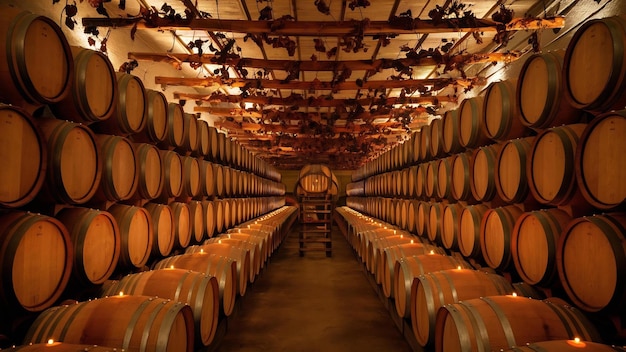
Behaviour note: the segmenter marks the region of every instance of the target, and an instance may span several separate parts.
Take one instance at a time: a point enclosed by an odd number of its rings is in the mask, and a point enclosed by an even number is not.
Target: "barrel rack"
[[[325,194],[312,194],[306,195],[300,198],[300,215],[299,244],[299,253],[302,257],[306,251],[324,251],[329,258],[332,254],[332,241],[331,234],[332,222],[333,204],[332,195],[323,193]]]

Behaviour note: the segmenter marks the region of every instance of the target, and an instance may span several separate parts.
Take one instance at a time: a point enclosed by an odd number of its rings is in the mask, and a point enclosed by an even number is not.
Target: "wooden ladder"
[[[306,251],[324,251],[329,258],[332,254],[332,242],[331,233],[332,223],[333,201],[331,195],[323,194],[318,195],[305,195],[300,198],[300,219],[299,242],[299,253],[302,257]]]

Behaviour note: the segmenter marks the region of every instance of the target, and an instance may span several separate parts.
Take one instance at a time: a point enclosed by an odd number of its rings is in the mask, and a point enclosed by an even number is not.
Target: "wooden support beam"
[[[207,94],[202,94],[179,92],[173,92],[174,99],[191,100],[212,103],[230,103],[237,104],[245,102],[257,104],[263,106],[267,105],[286,106],[313,107],[346,107],[358,105],[365,106],[375,105],[382,106],[411,104],[434,105],[444,102],[456,102],[457,98],[449,96],[430,96],[408,97],[403,98],[397,97],[380,98],[344,99],[329,98],[328,96],[311,97],[305,98],[302,95],[294,94],[284,98],[253,95],[245,97],[239,95]]]
[[[230,121],[218,121],[213,124],[219,128],[223,128],[230,131],[236,130],[240,130],[261,133],[275,133],[279,132],[283,133],[298,134],[298,138],[314,138],[305,133],[302,133],[301,127],[296,125],[264,124],[254,123],[241,123],[241,127],[237,124]],[[359,134],[368,132],[377,133],[383,133],[383,131],[390,134],[399,134],[406,133],[406,130],[402,128],[400,123],[385,123],[383,124],[379,124],[367,126],[360,124],[354,124],[350,126],[334,126],[332,129],[337,137],[341,133]]]
[[[436,66],[443,63],[429,56],[424,58],[383,59],[373,60],[350,60],[342,61],[314,60],[301,61],[291,60],[271,60],[248,58],[226,58],[225,65],[233,67],[245,67],[264,68],[272,70],[280,70],[289,71],[295,66],[301,71],[328,71],[339,72],[345,69],[375,71],[402,66]],[[182,63],[217,64],[218,56],[210,54],[158,53],[129,52],[127,58],[131,59],[158,62],[167,62],[180,69]],[[453,55],[444,60],[460,63],[470,64],[496,62],[509,62],[514,61],[521,56],[522,52],[515,51],[506,53],[470,54],[463,54]]]
[[[81,24],[85,27],[130,27],[135,26],[141,29],[182,29],[259,34],[320,37],[353,35],[361,32],[365,35],[382,35],[405,34],[466,32],[478,31],[483,32],[496,32],[500,23],[487,19],[477,19],[471,24],[459,19],[448,19],[436,23],[431,20],[414,19],[406,21],[358,21],[354,20],[346,21],[292,21],[279,19],[271,21],[255,21],[201,18],[171,20],[167,18],[153,17],[146,21],[143,17],[127,18],[96,18],[84,17]],[[566,20],[563,16],[543,19],[535,19],[517,18],[506,24],[505,29],[510,31],[552,28],[562,28]]]
[[[487,81],[483,78],[477,77],[464,79],[460,78],[444,78],[413,80],[414,79],[397,80],[364,81],[359,84],[355,81],[348,81],[336,83],[330,82],[323,82],[318,80],[310,81],[294,81],[284,82],[276,80],[256,79],[223,79],[219,77],[195,78],[173,77],[155,76],[155,84],[167,86],[177,86],[208,87],[216,85],[242,88],[244,87],[262,89],[288,89],[311,90],[330,90],[334,91],[343,90],[374,89],[383,89],[404,88],[417,89],[426,86],[443,86],[456,84],[462,86],[467,87],[471,85],[484,85]]]
[[[195,112],[205,112],[213,115],[227,117],[247,117],[266,120],[278,121],[331,120],[337,120],[339,121],[349,119],[367,121],[386,118],[392,119],[394,116],[410,114],[417,114],[426,112],[426,108],[422,107],[394,109],[383,109],[371,112],[366,111],[358,113],[343,112],[335,114],[331,113],[304,112],[294,111],[285,111],[267,110],[263,112],[252,111],[241,109],[202,106],[193,108]]]

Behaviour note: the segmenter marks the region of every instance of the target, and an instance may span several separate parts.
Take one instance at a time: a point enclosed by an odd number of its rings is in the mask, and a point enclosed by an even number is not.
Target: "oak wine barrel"
[[[158,144],[164,142],[167,137],[169,132],[168,117],[168,103],[164,94],[158,90],[146,89],[146,125],[143,130],[132,135],[132,140],[136,142]]]
[[[512,140],[505,142],[499,152],[496,160],[495,183],[498,196],[507,203],[524,203],[530,194],[528,185],[527,164],[531,151],[531,146],[535,137],[526,137]]]
[[[74,72],[69,83],[69,93],[61,100],[49,106],[56,116],[62,116],[72,121],[86,123],[104,121],[111,117],[114,112],[118,97],[116,73],[108,57],[98,51],[76,47],[71,48],[74,64]]]
[[[102,284],[112,275],[118,263],[121,247],[120,231],[116,220],[109,212],[84,208],[63,208],[55,217],[65,225],[70,235],[74,249],[72,276],[73,280],[82,285]]]
[[[105,345],[129,351],[163,352],[192,352],[194,345],[194,325],[193,314],[190,306],[182,303],[154,297],[126,295],[122,296],[113,296],[62,306],[52,307],[41,313],[27,332],[24,343],[42,343],[50,340],[78,344]]]
[[[570,100],[565,97],[566,91],[563,75],[563,58],[564,52],[557,51],[533,54],[527,59],[522,67],[517,85],[516,98],[520,111],[520,122],[528,127],[536,129],[543,129],[578,122],[581,116],[581,111],[572,106]]]
[[[437,312],[440,307],[466,300],[488,296],[504,295],[513,293],[513,286],[501,276],[481,271],[465,269],[448,269],[426,273],[417,277],[413,282],[411,290],[412,300],[410,306],[411,324],[413,332],[419,344],[424,347],[433,345],[435,337],[435,325]]]
[[[126,73],[116,72],[117,82],[117,90],[118,96],[116,100],[117,104],[111,117],[103,121],[93,124],[93,127],[96,132],[104,134],[121,135],[125,136],[142,132],[145,128],[147,121],[146,117],[147,113],[147,102],[146,91],[143,83],[140,78]]]
[[[154,239],[154,229],[151,216],[147,209],[140,207],[118,204],[114,204],[106,210],[115,218],[119,229],[120,237],[120,253],[118,263],[118,267],[126,268],[135,268],[139,269],[144,267],[150,258]]]
[[[572,339],[576,337],[590,341],[598,341],[599,337],[597,331],[586,317],[579,311],[568,306],[565,301],[557,298],[552,298],[541,300],[509,295],[502,296],[490,296],[471,299],[445,306],[439,310],[436,317],[435,334],[435,351],[440,352],[471,351],[497,351],[525,344],[553,339]]]
[[[460,143],[459,138],[459,110],[450,110],[445,112],[441,119],[442,129],[442,140],[443,150],[445,153],[452,154],[461,152],[463,148]]]
[[[619,207],[626,201],[626,183],[622,181],[626,178],[626,159],[623,152],[626,148],[626,109],[615,112],[610,112],[597,117],[585,129],[579,141],[576,152],[575,168],[577,184],[584,197],[589,203],[598,208],[607,210]]]
[[[516,98],[516,82],[508,80],[491,83],[487,88],[485,93],[482,117],[484,119],[483,124],[486,135],[491,139],[498,141],[505,141],[525,136],[527,134],[527,130],[520,120],[520,114],[518,104]]]
[[[600,19],[595,19],[585,22],[575,33],[568,45],[564,59],[564,74],[567,96],[574,107],[591,111],[608,111],[612,109],[623,109],[626,103],[626,21],[622,15]]]
[[[494,269],[505,270],[511,266],[512,262],[511,243],[511,239],[516,221],[524,213],[521,209],[514,205],[501,207],[487,210],[485,213],[481,222],[480,239],[481,251],[484,259],[488,266]]]
[[[102,160],[102,170],[100,184],[97,191],[92,200],[107,201],[121,201],[130,199],[136,192],[138,185],[138,163],[134,147],[131,141],[124,137],[119,136],[98,134],[96,137],[99,149],[99,154]]]
[[[163,165],[163,179],[164,183],[160,198],[165,200],[177,197],[181,195],[183,188],[183,160],[179,154],[173,151],[164,150],[160,150],[160,153]]]
[[[153,237],[151,253],[156,256],[168,256],[174,248],[175,240],[175,235],[174,230],[175,222],[172,209],[167,205],[152,203],[148,203],[143,206],[149,213],[152,220],[153,230]]]
[[[518,346],[505,351],[508,352],[536,352],[540,351],[545,352],[607,352],[626,351],[626,347],[622,347],[613,345],[607,345],[595,342],[572,339],[573,340],[557,340],[537,342],[523,346]]]
[[[135,157],[137,164],[137,169],[138,173],[137,178],[137,190],[133,198],[151,200],[157,198],[162,192],[164,185],[164,166],[159,149],[152,144],[144,143],[134,143]]]
[[[502,144],[493,144],[491,145],[482,147],[475,149],[471,158],[470,173],[471,177],[472,177],[470,185],[473,197],[478,201],[485,202],[493,200],[497,194],[497,190],[495,176],[496,173],[497,157],[502,147]]]
[[[74,254],[72,241],[65,225],[56,219],[51,217],[19,211],[0,215],[0,257],[1,261],[0,282],[0,306],[5,312],[20,311],[38,312],[47,309],[57,301],[66,287],[70,278]]]
[[[60,101],[68,94],[74,71],[74,62],[70,47],[62,30],[53,19],[17,9],[18,8],[2,5],[0,13],[0,37],[5,45],[0,46],[0,79],[3,83],[0,87],[0,101],[20,106],[23,101],[29,104],[38,105],[46,105]]]
[[[183,146],[185,142],[185,122],[183,107],[179,104],[170,102],[167,106],[167,113],[166,117],[167,125],[166,129],[167,133],[165,139],[160,145],[163,149],[175,149],[180,150]]]
[[[453,199],[460,201],[470,201],[474,200],[471,188],[471,183],[473,179],[473,169],[471,166],[473,162],[472,158],[473,153],[469,151],[457,154],[451,157],[450,191]]]
[[[46,178],[38,198],[44,201],[69,204],[83,204],[90,200],[96,192],[101,179],[102,169],[101,158],[95,134],[85,125],[53,119],[44,118],[36,120],[46,139],[48,159],[47,163]]]
[[[23,206],[33,200],[42,187],[45,179],[48,153],[44,138],[38,126],[29,114],[19,108],[7,105],[0,104],[0,143],[0,159],[4,165],[0,170],[0,206],[10,208]]]
[[[186,254],[201,253],[213,254],[230,258],[235,260],[236,264],[238,281],[237,286],[238,292],[240,296],[244,296],[247,290],[248,282],[253,282],[255,273],[254,272],[255,269],[251,260],[250,250],[242,247],[234,243],[220,242],[214,242],[212,243],[206,243],[202,245],[188,247],[185,252]]]
[[[233,311],[237,292],[237,286],[238,282],[236,261],[230,258],[208,253],[194,253],[168,257],[158,262],[154,265],[154,269],[174,268],[191,270],[213,276],[217,279],[219,288],[220,308],[220,314],[227,316],[231,315]]]
[[[466,99],[461,102],[458,109],[459,113],[459,142],[463,148],[476,148],[488,144],[490,140],[485,132],[484,123],[484,119],[482,118],[484,101],[482,96],[478,96]]]
[[[558,275],[556,261],[556,252],[560,235],[572,218],[564,211],[557,209],[547,209],[543,210],[524,213],[516,221],[511,238],[511,249],[513,261],[517,272],[523,281],[531,285],[546,287],[552,287],[558,280]]]
[[[459,250],[464,257],[473,258],[482,258],[480,240],[481,224],[483,217],[489,208],[489,207],[483,204],[478,204],[476,205],[470,205],[463,208],[460,215],[458,243]]]
[[[196,340],[203,346],[209,346],[214,340],[218,324],[219,310],[219,289],[217,279],[212,276],[187,270],[177,269],[159,269],[128,275],[119,280],[108,283],[102,293],[101,297],[121,295],[144,296],[158,297],[189,305],[193,313]]]
[[[563,231],[560,236],[556,255],[556,260],[560,281],[569,297],[577,307],[586,311],[593,312],[612,310],[622,313],[626,311],[626,272],[626,213],[612,213],[602,215],[588,216],[572,220]]]

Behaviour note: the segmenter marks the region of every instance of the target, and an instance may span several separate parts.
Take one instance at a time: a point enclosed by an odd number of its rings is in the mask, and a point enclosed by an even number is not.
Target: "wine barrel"
[[[170,209],[171,207],[174,223],[174,235],[175,239],[174,244],[174,248],[179,248],[183,249],[188,247],[191,241],[192,235],[192,220],[191,216],[190,209],[187,203],[177,202],[173,202],[169,204]]]
[[[190,224],[192,243],[200,243],[203,241],[206,227],[205,223],[206,219],[206,213],[204,209],[201,201],[193,200],[186,204],[188,204],[190,215]]]
[[[490,208],[483,204],[478,204],[474,205],[469,205],[463,208],[459,221],[459,235],[458,239],[459,251],[464,257],[471,258],[480,258],[482,257],[480,249],[480,225],[485,214]]]
[[[420,153],[420,159],[423,163],[432,159],[430,148],[431,140],[430,142],[431,136],[430,125],[423,125],[420,129],[420,145],[419,149]]]
[[[130,140],[124,137],[118,136],[97,134],[96,137],[99,149],[99,154],[102,160],[102,171],[100,184],[96,193],[92,199],[94,201],[121,201],[130,199],[136,192],[138,185],[138,172],[137,161],[134,147]]]
[[[467,152],[457,154],[451,157],[451,162],[450,191],[453,199],[460,201],[472,201],[474,200],[471,188],[471,183],[473,179],[473,169],[471,166],[473,162],[473,153],[469,151]]]
[[[511,239],[516,221],[523,213],[521,209],[514,205],[501,207],[487,210],[485,213],[481,222],[480,237],[480,244],[483,257],[488,266],[494,269],[505,270],[509,268],[512,264]]]
[[[209,156],[211,161],[218,162],[219,160],[219,149],[218,132],[216,128],[212,126],[209,126],[209,134],[210,150],[211,152]]]
[[[257,236],[238,233],[234,234],[230,233],[222,236],[212,238],[205,241],[204,245],[210,245],[215,243],[220,244],[227,244],[244,250],[250,252],[250,274],[249,283],[253,283],[256,277],[260,272],[261,269],[264,265],[266,246],[264,240]],[[190,248],[190,254],[202,250],[203,245],[198,245],[200,246]]]
[[[203,186],[201,170],[200,169],[201,165],[200,164],[202,160],[189,156],[181,156],[183,169],[182,178],[182,187],[181,198],[185,201],[191,198],[197,198],[202,196],[202,186]]]
[[[420,150],[421,144],[421,131],[415,131],[411,136],[410,143],[412,151],[412,162],[415,163],[421,161],[421,154]],[[374,160],[377,161],[378,159]]]
[[[197,150],[195,154],[203,158],[209,156],[211,151],[210,139],[209,134],[209,126],[207,121],[198,118],[197,121],[198,129],[197,134],[198,132],[198,145]]]
[[[329,193],[331,189],[333,181],[333,174],[328,166],[320,164],[309,164],[301,168],[298,175],[297,187],[299,187],[303,192],[312,194]]]
[[[72,121],[86,123],[103,121],[111,117],[117,104],[118,94],[117,80],[115,71],[107,56],[100,52],[78,47],[71,47],[74,64],[74,72],[69,83],[69,93],[61,100],[49,106],[56,116],[62,116]]]
[[[460,143],[459,138],[459,114],[458,110],[450,110],[445,112],[441,119],[442,129],[442,148],[445,153],[452,154],[461,152],[463,148]]]
[[[45,137],[47,146],[47,162],[46,179],[38,198],[44,201],[69,204],[83,204],[90,200],[96,192],[101,178],[102,169],[99,150],[94,133],[85,125],[53,119],[38,119],[37,122]]]
[[[612,109],[623,109],[626,104],[626,26],[624,17],[615,16],[601,19],[595,19],[585,22],[575,33],[568,45],[564,59],[564,74],[567,96],[574,107],[591,111],[608,111]]]
[[[552,287],[558,280],[558,274],[556,266],[556,255],[558,240],[562,231],[572,219],[566,212],[558,209],[547,209],[547,210],[528,212],[521,215],[516,221],[511,238],[511,246],[512,258],[517,272],[523,281],[531,285],[546,287]]]
[[[160,144],[164,142],[167,137],[169,132],[168,117],[168,103],[166,97],[162,92],[150,89],[146,89],[146,127],[141,131],[132,135],[132,140],[136,142],[156,144]]]
[[[411,294],[414,279],[427,273],[432,272],[450,269],[466,268],[470,268],[469,264],[461,260],[456,259],[452,257],[431,252],[432,254],[427,254],[405,257],[400,260],[396,261],[394,268],[395,286],[395,304],[396,310],[400,317],[409,318],[411,313],[411,303],[413,300]]]
[[[425,171],[425,181],[424,193],[427,198],[437,198],[438,180],[439,182],[438,176],[438,172],[439,160],[434,160],[427,163]]]
[[[453,157],[445,157],[437,160],[437,182],[436,195],[438,199],[445,200],[453,199],[452,192],[452,165]]]
[[[441,223],[441,242],[443,247],[450,250],[454,250],[458,249],[459,228],[460,218],[462,212],[464,207],[460,204],[456,203],[452,203],[444,206],[443,213]]]
[[[428,238],[432,243],[437,244],[441,244],[441,227],[445,205],[444,203],[439,202],[430,203],[428,222],[427,226],[428,232]]]
[[[173,151],[160,150],[160,153],[163,165],[164,185],[161,194],[161,198],[164,200],[177,197],[181,195],[183,187],[183,161],[179,154]]]
[[[607,345],[599,343],[587,341],[573,339],[571,340],[560,340],[544,341],[516,347],[506,350],[506,352],[535,352],[539,351],[550,352],[578,352],[582,351],[597,352],[605,352],[626,351],[626,348],[613,345]]]
[[[179,151],[184,154],[188,153],[192,153],[196,152],[198,148],[199,136],[198,131],[199,133],[197,118],[194,114],[183,113],[183,144],[179,147]]]
[[[224,201],[221,199],[216,199],[218,200],[214,200],[215,212],[215,230],[217,234],[220,234],[225,231],[225,222]]]
[[[531,152],[531,145],[534,140],[534,136],[506,141],[498,153],[496,161],[495,180],[496,189],[499,197],[507,203],[523,203],[529,196],[529,192],[527,172],[527,161]]]
[[[417,212],[416,231],[419,236],[426,237],[428,236],[429,212],[430,212],[430,203],[422,201],[418,205]]]
[[[626,215],[622,212],[609,214],[583,217],[572,220],[561,234],[556,254],[557,265],[560,281],[570,299],[580,308],[588,312],[609,311],[626,312],[626,284],[625,280],[626,260]]]
[[[125,350],[153,352],[161,351],[172,352],[193,352],[194,342],[194,319],[190,306],[183,303],[145,296],[125,296],[114,296],[68,305],[50,308],[39,315],[26,334],[24,343],[42,343],[51,339],[55,341],[79,344],[106,345]]]
[[[10,208],[19,207],[27,204],[34,199],[43,186],[47,161],[47,150],[43,136],[39,128],[30,115],[16,107],[0,104],[0,123],[3,127],[0,131],[0,159],[4,165],[0,170],[0,206]]]
[[[473,197],[478,201],[485,202],[493,200],[497,194],[497,190],[495,178],[496,171],[497,157],[502,147],[502,144],[493,144],[488,146],[477,148],[473,153],[471,158],[470,173],[472,177],[470,185]]]
[[[552,298],[541,300],[506,295],[504,296],[491,296],[471,299],[442,307],[437,313],[435,329],[435,351],[439,352],[472,351],[497,351],[529,343],[554,339],[571,339],[578,337],[584,340],[599,341],[598,333],[590,322],[580,311],[570,307],[563,301],[557,298]]]
[[[182,150],[185,142],[185,121],[183,108],[180,104],[169,102],[167,108],[167,132],[166,137],[160,145],[163,149],[171,149]]]
[[[217,279],[212,276],[182,269],[165,269],[161,270],[155,270],[128,275],[117,281],[110,282],[103,291],[101,297],[120,295],[147,296],[158,297],[189,305],[193,313],[194,321],[194,330],[196,338],[201,345],[208,346],[214,341],[218,323],[219,311],[219,289]]]
[[[483,110],[483,97],[477,96],[462,101],[458,108],[459,114],[459,142],[463,148],[476,148],[488,144],[490,140],[485,132],[484,119],[482,118]]]
[[[216,277],[219,286],[220,308],[220,314],[226,316],[230,316],[233,312],[237,291],[237,286],[238,282],[236,261],[232,259],[214,254],[202,253],[187,254],[168,257],[156,263],[154,269],[172,268],[185,269],[207,274]]]
[[[227,137],[225,133],[217,133],[217,146],[218,148],[217,159],[220,163],[227,164],[226,161],[226,141]]]
[[[443,127],[441,118],[435,118],[430,123],[430,142],[429,146],[430,150],[430,155],[434,158],[438,158],[444,156],[446,153],[443,147]]]
[[[4,102],[19,105],[24,101],[29,104],[38,105],[46,105],[60,101],[68,94],[74,71],[74,62],[70,47],[62,30],[53,19],[23,11],[16,8],[3,5],[1,9],[0,32],[0,37],[5,44],[0,47],[0,79],[3,83],[0,87],[0,100]]]
[[[520,112],[516,98],[516,82],[508,80],[490,83],[485,93],[482,117],[484,119],[483,124],[487,137],[497,141],[507,141],[515,138],[524,137],[527,133],[527,129],[522,123],[520,117]]]
[[[149,213],[152,220],[153,228],[152,254],[156,256],[168,256],[171,252],[175,243],[173,210],[167,205],[152,203],[148,203],[143,206]]]
[[[570,102],[565,96],[566,89],[563,74],[563,51],[555,51],[534,54],[527,59],[522,67],[517,84],[516,97],[520,111],[520,122],[528,127],[536,129],[543,129],[578,122],[581,116],[581,111],[573,107]]]
[[[513,286],[501,276],[481,271],[464,269],[449,269],[440,271],[430,272],[417,277],[413,282],[411,293],[411,326],[416,339],[421,346],[433,346],[435,338],[435,326],[437,311],[444,306],[462,301],[488,296],[504,295],[513,293]]]
[[[185,252],[186,254],[201,253],[213,254],[230,258],[235,260],[236,264],[238,281],[237,282],[237,288],[240,296],[244,296],[247,290],[247,284],[254,281],[254,271],[255,269],[251,260],[250,250],[242,247],[234,243],[220,242],[214,242],[201,245],[188,247]]]
[[[579,139],[587,125],[583,124],[573,124],[545,130],[536,136],[528,158],[527,169],[529,188],[534,198],[541,203],[556,206],[569,204],[576,198],[582,197],[576,184],[575,167],[575,155]]]
[[[82,285],[102,284],[111,276],[117,266],[121,245],[120,231],[116,220],[109,212],[83,208],[63,208],[55,217],[65,225],[70,235],[74,249],[72,272],[72,279]]]
[[[43,311],[53,305],[65,289],[71,275],[72,265],[74,255],[72,242],[68,230],[61,222],[54,218],[20,211],[7,213],[0,215],[0,256],[1,260],[0,283],[0,306],[4,312],[24,311],[35,312]]]
[[[207,201],[202,201],[202,205],[204,210],[205,218],[204,225],[205,223],[205,229],[206,237],[210,238],[215,235],[216,227],[216,211],[214,202],[206,200]]]
[[[164,166],[159,149],[154,145],[146,143],[134,143],[135,157],[137,164],[138,175],[137,176],[137,190],[133,198],[151,200],[157,198],[162,192],[164,185]]]
[[[626,147],[626,110],[616,112],[610,112],[595,118],[587,127],[583,133],[577,147],[575,163],[575,168],[577,184],[585,199],[595,207],[608,210],[617,207],[626,201],[626,186],[623,181],[626,176],[626,159],[623,154]]]
[[[127,135],[139,133],[143,131],[147,123],[147,102],[146,91],[141,79],[133,75],[120,72],[116,72],[117,82],[117,88],[118,96],[116,100],[117,104],[111,117],[103,121],[94,124],[93,127],[96,132],[104,134],[121,135]]]
[[[445,251],[437,247],[426,243],[422,243],[420,238],[412,238],[412,241],[407,243],[401,243],[384,248],[380,262],[380,267],[382,274],[382,282],[383,292],[387,298],[395,297],[395,282],[394,271],[396,262],[406,257],[409,257],[417,255],[428,254],[432,251],[438,254],[445,254]]]
[[[115,204],[110,207],[107,210],[115,219],[119,229],[120,237],[120,253],[117,267],[136,269],[143,268],[149,260],[153,244],[154,229],[151,216],[147,209],[140,207],[119,204]]]

